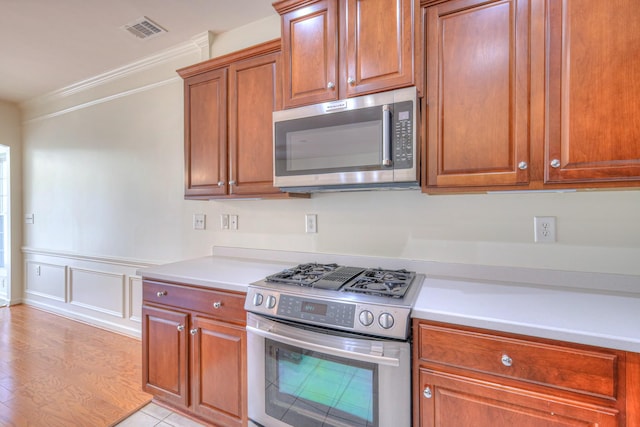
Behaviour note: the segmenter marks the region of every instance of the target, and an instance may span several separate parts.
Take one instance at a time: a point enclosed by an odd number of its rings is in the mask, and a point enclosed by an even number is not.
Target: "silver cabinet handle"
[[[528,167],[528,163],[523,161],[518,164],[518,168],[521,170],[526,170]]]
[[[391,151],[391,126],[392,112],[389,106],[385,104],[382,108],[383,110],[382,133],[382,166],[392,166]]]
[[[431,387],[426,387],[423,392],[423,396],[428,399],[430,399],[432,396],[432,392],[430,388]]]
[[[162,297],[167,295],[167,291],[159,291],[156,293],[157,297]]]
[[[220,187],[224,186],[224,181],[219,181],[217,184],[218,187]]]
[[[232,185],[236,185],[236,181],[234,180],[230,180],[229,183],[229,185],[234,186]]]
[[[508,367],[512,366],[512,360],[508,355],[504,354],[505,355],[502,355],[501,361],[504,366]]]
[[[198,330],[196,329],[198,328],[193,328],[195,329],[191,329],[190,332],[191,335],[196,335]]]
[[[327,87],[327,89],[334,89],[335,87],[335,86],[334,82],[328,82]]]
[[[177,330],[180,332],[184,331],[185,327],[185,326],[181,324],[177,326]]]
[[[356,81],[355,80],[353,77],[348,77],[347,82],[349,85],[354,86]]]
[[[556,168],[560,167],[560,160],[558,159],[553,159],[550,163],[551,167]]]
[[[219,309],[222,305],[223,304],[219,301],[217,301],[213,303],[213,308],[215,309]]]

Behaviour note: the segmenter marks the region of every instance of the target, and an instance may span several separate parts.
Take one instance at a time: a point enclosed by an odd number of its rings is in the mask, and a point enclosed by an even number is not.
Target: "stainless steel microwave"
[[[416,136],[418,111],[416,87],[410,87],[396,90],[275,112],[273,116],[274,151],[274,186],[290,192],[336,191],[347,190],[397,188],[419,188],[419,174]]]

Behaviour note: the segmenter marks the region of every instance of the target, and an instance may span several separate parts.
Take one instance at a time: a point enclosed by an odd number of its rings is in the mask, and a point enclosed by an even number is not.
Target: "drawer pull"
[[[156,293],[157,297],[167,296],[165,295],[167,295],[167,291],[166,290],[164,291],[159,291]]]
[[[501,361],[504,366],[508,367],[512,366],[512,360],[508,355],[504,354],[505,355],[502,355]]]
[[[179,325],[177,326],[177,330],[180,332],[184,331],[185,327],[185,326],[181,324],[182,325]]]
[[[198,331],[195,327],[194,329],[191,329],[190,332],[191,335],[196,335]]]
[[[426,387],[423,392],[423,396],[428,399],[430,399],[432,396],[432,392],[430,388],[431,387]]]
[[[219,309],[222,305],[223,304],[219,301],[217,301],[213,303],[213,308],[215,309]]]

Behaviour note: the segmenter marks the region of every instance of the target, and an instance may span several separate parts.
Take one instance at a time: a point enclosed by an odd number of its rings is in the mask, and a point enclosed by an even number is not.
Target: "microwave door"
[[[279,122],[274,124],[275,148],[275,182],[277,186],[335,185],[394,180],[391,165],[391,138],[392,116],[389,106],[376,106],[360,109],[333,113]]]

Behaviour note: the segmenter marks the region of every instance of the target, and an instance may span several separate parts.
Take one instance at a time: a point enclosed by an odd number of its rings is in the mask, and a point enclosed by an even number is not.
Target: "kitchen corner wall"
[[[304,200],[188,201],[183,199],[183,90],[175,69],[201,61],[200,50],[195,47],[114,79],[100,79],[23,104],[24,184],[24,213],[34,213],[35,224],[24,225],[25,302],[135,335],[139,330],[140,278],[134,273],[138,267],[211,254],[212,245],[421,259],[440,262],[523,267],[638,275],[640,280],[640,190],[563,193],[519,193],[427,196],[417,191],[395,191],[319,194]],[[279,36],[279,20],[276,16],[216,37],[211,52],[222,54]],[[557,216],[558,242],[551,244],[533,243],[533,216]],[[222,213],[239,215],[239,230],[221,230],[219,217]],[[304,214],[318,214],[318,234],[305,234]],[[192,230],[194,213],[206,213],[206,230]]]

